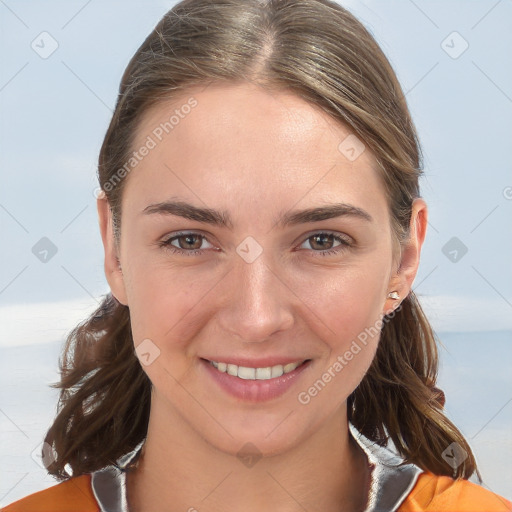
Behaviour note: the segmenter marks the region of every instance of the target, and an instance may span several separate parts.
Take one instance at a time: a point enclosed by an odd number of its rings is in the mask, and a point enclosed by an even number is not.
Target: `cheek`
[[[381,264],[376,263],[373,267],[353,268],[331,274],[332,278],[326,281],[322,287],[312,287],[313,281],[309,279],[303,280],[301,295],[308,307],[304,314],[308,314],[311,326],[315,316],[321,319],[315,332],[324,343],[328,354],[318,369],[314,377],[325,383],[333,381],[329,385],[331,392],[338,397],[347,396],[355,389],[370,366],[376,351],[382,325],[382,313],[387,287],[387,281],[381,277],[386,275],[386,268]],[[330,395],[329,391],[324,396]]]
[[[173,402],[186,404],[190,397],[184,395],[179,383],[186,378],[194,359],[194,345],[192,341],[199,336],[204,320],[198,322],[198,316],[204,316],[204,304],[200,301],[208,298],[206,293],[214,284],[202,283],[197,279],[190,279],[190,275],[183,272],[154,268],[149,271],[136,272],[137,278],[132,278],[128,294],[133,339],[136,352],[143,365],[143,369],[153,384],[158,389],[165,389],[166,396],[173,396]],[[144,353],[150,353],[149,364],[144,364]]]
[[[364,329],[374,324],[380,317],[386,299],[387,281],[387,268],[381,259],[380,263],[376,261],[371,264],[367,261],[341,268],[331,269],[320,269],[315,272],[305,272],[294,282],[294,292],[307,307],[304,312],[309,311],[309,318],[317,317],[319,325],[323,325],[325,334],[324,339],[329,339],[329,344],[333,347],[339,345],[341,339],[346,341],[356,337]]]
[[[211,302],[209,293],[215,293],[215,285],[223,276],[220,270],[210,268],[202,270],[170,267],[168,263],[164,264],[141,259],[132,261],[129,270],[127,291],[130,308],[133,338],[136,345],[146,338],[153,340],[160,348],[165,345],[165,351],[183,351],[201,327],[200,317],[208,314],[208,306]]]
[[[323,321],[328,324],[328,335],[322,339],[327,352],[325,357],[316,366],[314,371],[297,395],[297,400],[301,407],[308,406],[308,410],[314,410],[316,419],[332,415],[338,408],[358,386],[370,367],[378,346],[382,324],[381,310],[383,302],[380,281],[377,287],[374,278],[366,273],[355,273],[331,284],[328,294],[324,294],[319,311],[323,312]]]

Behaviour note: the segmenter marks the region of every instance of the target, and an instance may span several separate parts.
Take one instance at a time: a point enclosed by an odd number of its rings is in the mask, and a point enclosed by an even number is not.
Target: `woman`
[[[420,148],[403,94],[391,66],[370,34],[350,13],[329,0],[222,1],[184,0],[168,12],[135,54],[123,76],[116,108],[100,152],[98,213],[105,252],[105,272],[111,291],[96,312],[70,334],[63,357],[60,410],[45,439],[43,454],[49,473],[64,482],[7,506],[4,511],[188,511],[318,510],[327,511],[512,510],[512,503],[467,479],[478,470],[469,444],[443,412],[444,394],[436,388],[437,356],[435,336],[412,291],[427,227],[427,206],[419,194]]]

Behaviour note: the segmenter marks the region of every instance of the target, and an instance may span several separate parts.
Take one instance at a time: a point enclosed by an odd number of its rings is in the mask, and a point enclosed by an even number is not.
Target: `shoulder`
[[[512,512],[512,502],[490,491],[479,485],[464,479],[455,480],[449,477],[435,475],[429,472],[420,474],[414,486],[403,503],[397,511],[402,512],[484,512]]]
[[[77,477],[73,477],[41,491],[33,493],[10,504],[0,510],[2,512],[99,512],[99,507],[92,491],[90,474],[86,474]]]

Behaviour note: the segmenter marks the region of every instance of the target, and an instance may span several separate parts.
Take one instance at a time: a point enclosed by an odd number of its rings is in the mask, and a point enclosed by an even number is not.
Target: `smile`
[[[275,378],[280,377],[293,371],[308,360],[302,360],[284,365],[279,364],[274,366],[255,368],[240,366],[223,362],[209,361],[209,363],[221,373],[226,373],[232,376],[247,380],[269,380]]]

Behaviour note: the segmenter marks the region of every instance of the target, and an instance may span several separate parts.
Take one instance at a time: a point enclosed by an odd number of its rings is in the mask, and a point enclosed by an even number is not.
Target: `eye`
[[[202,253],[206,249],[214,247],[213,245],[209,243],[204,235],[193,232],[180,232],[158,243],[158,245],[176,254],[185,255],[193,255]],[[204,241],[211,245],[205,248],[200,248]]]
[[[308,237],[300,247],[308,242],[315,256],[325,256],[338,254],[354,244],[349,236],[341,236],[326,232],[319,232]],[[333,245],[337,242],[337,245]]]
[[[176,254],[189,256],[202,254],[207,249],[215,248],[204,235],[196,232],[179,232],[157,243],[159,246]],[[344,250],[353,245],[352,239],[347,236],[342,236],[327,232],[319,232],[311,235],[303,242],[300,247],[307,248],[302,246],[307,243],[309,244],[312,252],[315,256],[327,256],[341,253]],[[207,247],[201,247],[205,241],[209,246]]]

